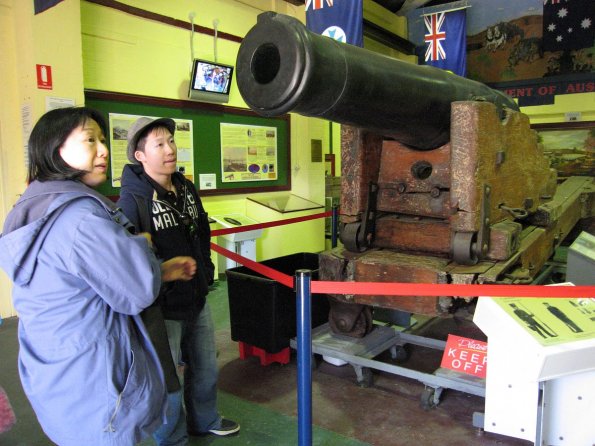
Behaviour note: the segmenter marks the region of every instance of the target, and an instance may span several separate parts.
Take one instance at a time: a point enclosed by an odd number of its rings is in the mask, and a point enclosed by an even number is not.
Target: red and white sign
[[[486,378],[487,358],[487,342],[479,341],[472,339],[449,334],[441,363],[441,367],[451,369],[459,372],[476,376],[482,378]]]
[[[36,65],[37,81],[37,89],[43,89],[52,90],[53,88],[52,79],[51,66],[47,65],[43,65],[38,64]]]

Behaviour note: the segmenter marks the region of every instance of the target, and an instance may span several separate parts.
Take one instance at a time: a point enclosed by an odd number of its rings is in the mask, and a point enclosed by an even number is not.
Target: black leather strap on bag
[[[149,211],[146,199],[136,194],[132,194],[133,197],[136,203],[139,217],[139,227],[137,228],[137,232],[144,232],[151,233],[150,216]]]
[[[162,311],[160,306],[155,305],[145,309],[141,313],[141,317],[148,332],[151,340],[159,358],[164,374],[168,393],[179,391],[181,387],[177,373],[176,365],[174,364],[169,345],[166,328]]]

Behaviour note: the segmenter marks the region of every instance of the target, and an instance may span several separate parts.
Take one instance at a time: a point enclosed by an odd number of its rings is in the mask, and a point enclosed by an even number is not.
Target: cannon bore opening
[[[251,63],[251,73],[256,82],[262,85],[268,84],[274,80],[279,71],[281,58],[278,48],[274,44],[268,43],[259,46],[254,53]]]

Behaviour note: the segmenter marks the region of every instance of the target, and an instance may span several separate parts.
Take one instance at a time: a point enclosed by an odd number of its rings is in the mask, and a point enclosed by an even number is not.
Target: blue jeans
[[[153,437],[158,446],[185,446],[188,442],[187,428],[182,403],[182,390],[177,392],[169,393],[167,401],[168,405],[166,413],[167,423],[162,425],[153,433]]]
[[[216,357],[214,326],[208,301],[194,320],[165,320],[170,347],[175,364],[184,363],[184,399],[186,410],[187,429],[191,432],[207,432],[211,429],[220,427],[221,419],[217,410],[217,389],[218,369]]]

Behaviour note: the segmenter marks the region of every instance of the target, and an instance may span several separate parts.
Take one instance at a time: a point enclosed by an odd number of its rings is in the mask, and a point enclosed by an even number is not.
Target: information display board
[[[173,118],[179,127],[182,146],[178,154],[179,161],[187,164],[190,159],[193,166],[183,165],[183,171],[194,183],[202,196],[228,194],[283,191],[291,190],[290,147],[290,120],[288,115],[274,118],[261,117],[250,110],[218,104],[212,104],[181,100],[176,100],[98,91],[85,91],[85,104],[105,114],[106,122],[110,123],[110,132],[114,137],[106,135],[112,144],[111,151],[116,153],[120,168],[125,164],[122,151],[125,146],[126,129],[115,129],[115,125],[135,116],[164,117]],[[258,161],[260,175],[251,174],[256,162],[248,163],[246,172],[251,175],[237,175],[233,182],[223,178],[223,173],[230,169],[224,165],[225,159],[221,128],[233,128],[235,125],[254,133],[264,128],[265,141],[274,140],[274,146],[269,145],[262,150],[257,150],[255,156]],[[108,181],[98,188],[100,192],[110,197],[119,196],[118,178],[122,172],[110,172]],[[265,138],[272,134],[275,138]],[[245,148],[248,155],[249,148]],[[189,149],[193,153],[186,153]]]

